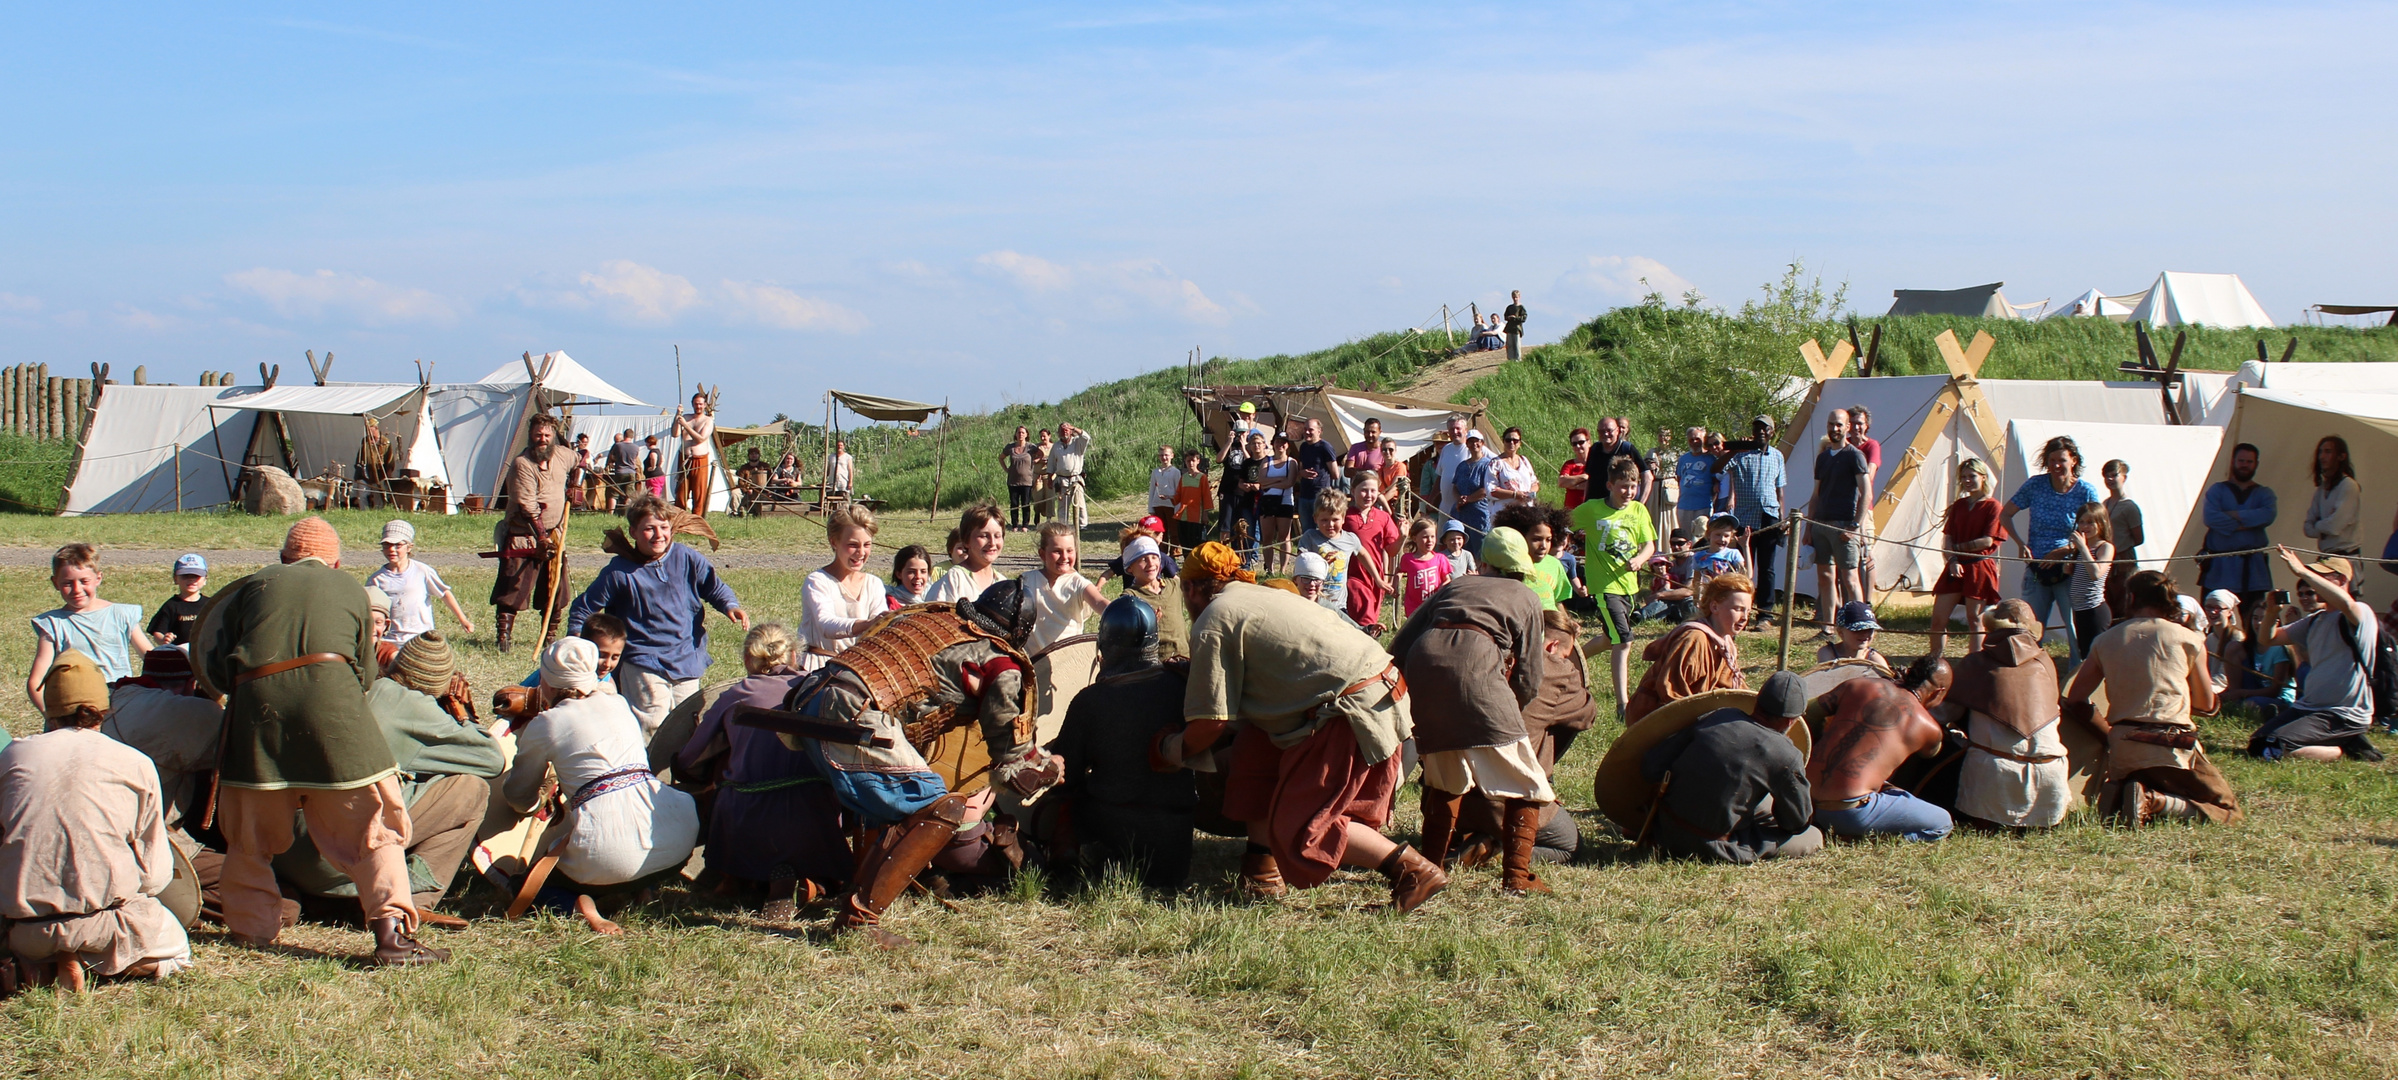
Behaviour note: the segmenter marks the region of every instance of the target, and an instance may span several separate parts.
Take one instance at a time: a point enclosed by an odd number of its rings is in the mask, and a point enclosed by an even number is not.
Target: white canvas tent
[[[1944,512],[1956,496],[1954,478],[1957,465],[1966,457],[1979,458],[1999,473],[2013,449],[2008,440],[2009,423],[2018,420],[2163,427],[2166,419],[2152,384],[2032,380],[1983,380],[1944,375],[1825,379],[1802,405],[1785,440],[1784,452],[1790,459],[1784,506],[1803,510],[1813,493],[1812,465],[1827,411],[1863,405],[1872,417],[1872,432],[1884,448],[1874,487],[1877,543],[1873,549],[1876,588],[1921,590],[1936,578],[1943,561],[1937,551]],[[1806,596],[1815,592],[1814,563],[1802,549],[1795,588]],[[1903,541],[1936,550],[1902,547]]]
[[[161,512],[217,506],[231,501],[243,451],[249,445],[258,414],[242,410],[214,411],[209,406],[222,398],[257,392],[258,388],[162,386],[113,384],[102,387],[61,502],[60,516]]]
[[[643,409],[657,408],[608,383],[561,351],[554,351],[528,362],[549,365],[541,380],[545,393],[542,408],[553,408],[570,404],[593,404],[622,406]],[[477,382],[481,386],[524,386],[533,381],[533,372],[527,369],[525,361],[503,365]]]
[[[2084,292],[2072,300],[2048,312],[2043,319],[2078,317],[2104,317],[2120,323],[2129,321],[2133,312],[2148,294],[2144,292],[2121,295],[2107,295],[2094,288]]]
[[[2208,464],[2202,488],[2229,474],[2229,453],[2242,442],[2259,448],[2258,481],[2277,492],[2280,517],[2267,531],[2270,539],[2296,547],[2314,547],[2300,531],[2312,485],[2312,461],[2316,443],[2327,434],[2344,437],[2360,474],[2398,459],[2398,392],[2343,392],[2333,396],[2266,388],[2238,393],[2215,458]],[[2388,536],[2387,525],[2398,511],[2398,485],[2368,481],[2361,485],[2358,540],[2368,558],[2377,559]],[[2398,594],[2398,578],[2369,560],[2358,567],[2364,598],[2384,611]],[[2183,529],[2175,554],[2191,556],[2201,548],[2205,532],[2202,509],[2194,507]],[[2175,578],[2194,587],[2197,570],[2187,561],[2175,564]],[[2272,564],[2276,587],[2287,589],[2295,583],[2277,560]]]
[[[592,459],[604,470],[605,456],[618,434],[630,428],[637,442],[653,434],[659,437],[661,453],[670,475],[669,495],[681,481],[677,466],[683,441],[672,435],[673,416],[658,413],[638,414],[598,414],[578,412],[567,420],[564,438],[571,442],[577,435],[590,434]],[[731,508],[732,479],[724,467],[724,454],[719,452],[711,456],[713,475],[708,503],[710,513],[728,513]]]
[[[2145,538],[2137,553],[2141,569],[2166,569],[2166,557],[2178,549],[2181,533],[2209,480],[2203,468],[2216,454],[2224,430],[2210,426],[2099,423],[2079,420],[2016,420],[2009,423],[2008,451],[1999,468],[1998,498],[2006,499],[2028,478],[2046,472],[2038,456],[2050,437],[2072,437],[2085,461],[2084,478],[2104,490],[2099,478],[2105,462],[2121,460],[2127,464],[2126,493],[2141,509]],[[2002,591],[2009,597],[2020,595],[2020,564],[2007,564],[2001,576]]]
[[[2228,385],[2237,392],[2261,388],[2327,397],[2359,393],[2377,394],[2398,393],[2398,362],[2260,362],[2246,361],[2228,380]],[[2210,422],[2229,422],[2232,401],[2225,397],[2217,407],[2223,413],[2219,421],[2210,413]]]
[[[2162,273],[2128,317],[2129,321],[2144,322],[2152,326],[2191,325],[2218,327],[2270,327],[2276,325],[2236,274],[2212,274],[2169,271]]]

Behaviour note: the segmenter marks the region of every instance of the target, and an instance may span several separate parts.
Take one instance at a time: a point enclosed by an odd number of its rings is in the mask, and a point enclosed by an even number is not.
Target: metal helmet
[[[1025,609],[1027,599],[1018,580],[1009,578],[990,585],[975,600],[961,605],[962,612],[968,619],[984,629],[998,634],[1011,644],[1020,646],[1030,635],[1033,621]]]
[[[1097,633],[1100,664],[1099,674],[1102,678],[1136,673],[1158,667],[1158,621],[1154,607],[1135,596],[1123,595],[1110,602],[1101,615]]]

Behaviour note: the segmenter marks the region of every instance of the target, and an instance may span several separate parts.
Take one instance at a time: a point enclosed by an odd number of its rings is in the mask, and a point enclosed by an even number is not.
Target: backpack
[[[2388,725],[2398,720],[2398,641],[2383,627],[2376,626],[2374,655],[2369,662],[2357,645],[2354,634],[2344,634],[2343,638],[2360,668],[2364,669],[2372,700],[2372,716],[2375,723]]]

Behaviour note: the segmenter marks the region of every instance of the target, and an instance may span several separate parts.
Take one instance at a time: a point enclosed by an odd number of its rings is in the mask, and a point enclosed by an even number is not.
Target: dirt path
[[[1476,380],[1496,370],[1505,362],[1505,350],[1487,350],[1465,354],[1424,369],[1418,379],[1403,387],[1394,387],[1391,392],[1417,398],[1445,402]]]

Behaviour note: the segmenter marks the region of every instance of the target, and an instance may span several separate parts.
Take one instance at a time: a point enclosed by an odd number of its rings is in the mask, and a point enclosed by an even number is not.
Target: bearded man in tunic
[[[191,965],[190,947],[183,926],[157,898],[171,880],[173,867],[157,771],[147,757],[99,732],[110,710],[109,688],[91,658],[71,648],[54,660],[43,685],[44,732],[13,741],[0,751],[0,918],[5,918],[12,977],[19,968],[34,980],[81,992],[88,975],[163,978]],[[0,979],[0,987],[15,987],[14,977]]]
[[[1964,729],[1968,746],[1959,766],[1956,813],[1971,825],[1990,829],[2048,828],[2061,821],[2071,806],[2069,753],[2061,735],[2058,685],[2053,662],[2038,640],[2040,624],[2030,605],[2019,598],[1999,602],[1983,614],[1984,646],[1954,663],[1954,681],[1941,711],[1951,726]]]
[[[531,418],[526,448],[511,460],[502,488],[509,508],[498,528],[499,568],[490,598],[496,610],[495,642],[503,653],[512,649],[514,626],[520,613],[549,602],[548,634],[536,647],[544,646],[561,631],[567,595],[563,527],[567,510],[566,486],[575,466],[575,452],[558,441],[559,421],[546,413]]]
[[[228,847],[222,883],[225,921],[237,940],[260,947],[273,943],[281,928],[281,896],[271,861],[293,845],[295,815],[304,817],[319,852],[354,882],[365,921],[377,940],[371,963],[411,965],[444,961],[449,954],[420,944],[414,936],[420,917],[410,895],[405,853],[412,835],[395,757],[366,701],[376,675],[368,603],[359,581],[340,571],[339,537],[324,519],[310,516],[291,527],[281,553],[282,565],[262,570],[219,592],[208,639],[195,645],[210,683],[229,692],[218,772],[218,812]]]
[[[1166,772],[1213,746],[1235,723],[1223,813],[1249,824],[1250,845],[1242,863],[1240,887],[1252,896],[1280,896],[1287,888],[1320,886],[1341,866],[1377,869],[1391,882],[1393,909],[1409,912],[1448,886],[1448,877],[1437,863],[1381,834],[1400,778],[1399,745],[1414,732],[1405,681],[1396,662],[1340,614],[1290,592],[1258,585],[1229,546],[1209,541],[1182,564],[1181,580],[1191,625],[1191,667],[1183,709],[1186,728],[1161,737],[1156,767]]]
[[[368,508],[390,505],[391,500],[391,479],[399,473],[398,448],[396,442],[383,433],[376,418],[369,416],[364,419],[364,433],[357,458],[362,500]]]
[[[1422,760],[1423,853],[1433,863],[1445,863],[1461,809],[1468,797],[1503,800],[1502,889],[1513,895],[1551,891],[1530,870],[1542,809],[1556,800],[1522,712],[1540,693],[1546,677],[1540,599],[1523,583],[1533,564],[1519,531],[1501,525],[1484,536],[1478,574],[1454,580],[1428,597],[1397,633],[1392,648],[1409,685],[1417,748]]]

